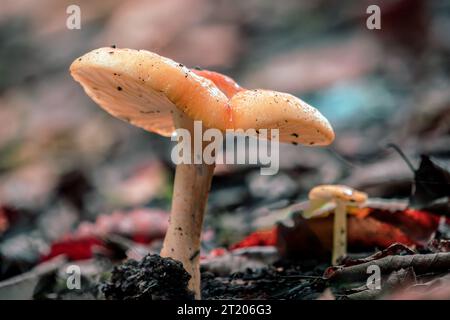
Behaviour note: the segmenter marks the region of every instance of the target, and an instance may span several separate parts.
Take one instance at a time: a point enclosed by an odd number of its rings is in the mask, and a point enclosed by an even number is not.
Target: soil
[[[208,271],[202,271],[202,298],[206,300],[212,299],[315,299],[326,289],[326,282],[322,277],[326,264],[313,267],[313,263],[308,264],[285,261],[280,261],[261,270],[253,270],[249,269],[244,272],[238,272],[226,277],[220,277]],[[170,258],[162,258],[158,255],[147,255],[140,263],[135,260],[129,260],[123,264],[114,268],[111,278],[108,282],[100,285],[101,290],[107,299],[130,300],[139,299],[158,300],[162,299],[189,300],[193,299],[193,293],[186,288],[190,278],[189,274],[183,269],[181,263]]]
[[[311,299],[315,299],[326,289],[326,281],[322,277],[323,273],[327,266],[323,264],[316,265],[314,261],[298,263],[290,261],[279,261],[265,268],[258,270],[253,270],[249,269],[244,272],[235,273],[227,277],[217,277],[213,274],[209,272],[202,272],[202,299],[208,299]]]
[[[163,258],[158,255],[147,255],[139,262],[131,259],[113,269],[110,281],[102,285],[101,288],[107,299],[122,300],[188,300],[193,300],[194,294],[186,288],[191,276],[184,270],[181,262],[168,258]]]

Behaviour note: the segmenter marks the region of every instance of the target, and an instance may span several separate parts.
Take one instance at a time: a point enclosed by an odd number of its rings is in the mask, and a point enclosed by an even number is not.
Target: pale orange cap
[[[359,204],[363,203],[367,200],[368,196],[366,193],[359,191],[344,185],[320,185],[313,188],[309,193],[309,200],[324,200],[326,201],[339,200],[351,203]]]
[[[217,72],[192,70],[172,60],[144,50],[101,48],[86,54],[73,62],[70,68],[72,76],[81,84],[88,95],[105,110],[116,117],[129,122],[134,125],[165,136],[170,136],[174,129],[174,117],[188,117],[193,120],[201,120],[206,128],[216,128],[223,131],[227,129],[280,129],[280,142],[316,146],[329,145],[334,139],[334,132],[328,121],[319,111],[298,98],[289,94],[267,90],[248,90],[239,86],[230,78]]]

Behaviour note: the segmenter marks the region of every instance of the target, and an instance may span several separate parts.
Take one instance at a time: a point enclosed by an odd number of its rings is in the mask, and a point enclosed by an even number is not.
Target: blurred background
[[[330,148],[311,148],[289,145],[282,145],[280,174],[273,176],[260,176],[259,169],[249,166],[218,166],[209,201],[205,239],[212,246],[226,246],[264,224],[258,218],[266,216],[273,210],[304,200],[310,188],[321,183],[342,183],[363,190],[376,197],[407,198],[411,191],[412,172],[397,153],[385,147],[389,143],[396,143],[416,166],[420,153],[428,154],[448,164],[450,155],[450,3],[443,1],[407,0],[377,1],[335,1],[197,0],[63,1],[1,0],[0,9],[0,280],[29,268],[50,252],[51,244],[70,234],[86,235],[116,228],[144,243],[163,234],[170,205],[174,168],[170,160],[171,141],[132,126],[108,115],[93,103],[69,74],[68,67],[74,59],[95,48],[112,45],[153,51],[191,67],[198,66],[228,74],[243,86],[250,88],[265,88],[288,92],[298,96],[317,108],[329,119],[336,132],[336,141]],[[373,3],[381,7],[381,30],[368,30],[366,8]],[[81,9],[81,30],[68,30],[66,7],[76,3]],[[125,215],[133,217],[123,222]]]

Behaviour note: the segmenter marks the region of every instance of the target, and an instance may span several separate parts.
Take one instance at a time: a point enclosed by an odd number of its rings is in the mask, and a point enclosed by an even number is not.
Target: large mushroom
[[[354,189],[344,185],[319,185],[310,190],[309,194],[310,206],[309,212],[313,212],[317,208],[328,202],[335,202],[334,217],[333,237],[332,264],[335,265],[342,258],[346,256],[347,252],[347,209],[351,207],[356,207],[366,202],[368,197],[366,193]]]
[[[334,133],[328,121],[315,109],[299,99],[289,94],[265,90],[247,90],[239,86],[230,78],[214,72],[190,69],[169,59],[147,51],[111,48],[102,48],[92,51],[75,60],[70,67],[72,76],[82,85],[85,91],[95,102],[112,115],[144,129],[168,137],[177,128],[188,129],[193,136],[194,120],[202,121],[203,128],[214,128],[224,131],[228,129],[269,129],[276,128],[280,130],[280,141],[313,145],[327,145],[333,141]],[[213,174],[214,164],[194,164],[194,154],[190,154],[192,164],[177,164],[169,226],[160,255],[180,260],[191,276],[189,286],[195,293],[196,298],[200,298],[200,282],[199,259],[201,232],[205,208]]]

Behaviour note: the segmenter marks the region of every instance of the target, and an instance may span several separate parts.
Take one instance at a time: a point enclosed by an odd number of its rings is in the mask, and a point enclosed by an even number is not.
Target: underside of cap
[[[319,185],[310,190],[309,197],[310,200],[340,200],[349,202],[354,203],[362,203],[366,201],[368,197],[366,193],[359,191],[344,185]]]
[[[70,68],[72,76],[81,84],[88,95],[105,110],[114,116],[137,126],[164,136],[170,136],[174,129],[174,117],[188,117],[194,120],[202,120],[204,127],[212,127],[224,130],[228,127],[230,114],[227,105],[228,99],[211,81],[194,73],[188,68],[169,59],[144,50],[121,49],[111,48],[100,48],[86,54],[73,62]]]
[[[113,115],[134,125],[165,136],[170,136],[175,128],[175,123],[181,123],[185,116],[192,120],[200,120],[205,128],[215,128],[223,131],[227,129],[278,129],[280,141],[313,146],[329,145],[334,139],[334,132],[328,121],[319,111],[296,97],[289,94],[267,90],[248,90],[241,87],[230,78],[219,73],[208,71],[194,71],[172,60],[144,50],[108,48],[95,49],[74,61],[70,68],[72,76],[81,84],[88,95],[105,110]]]
[[[244,129],[248,128],[263,129],[279,129],[279,137],[281,142],[289,142],[293,144],[300,144],[314,146],[320,146],[329,145],[334,139],[334,131],[326,118],[317,110],[298,98],[289,94],[274,91],[257,89],[259,90],[248,90],[239,92],[230,99],[230,106],[233,116],[233,124],[235,129]]]

